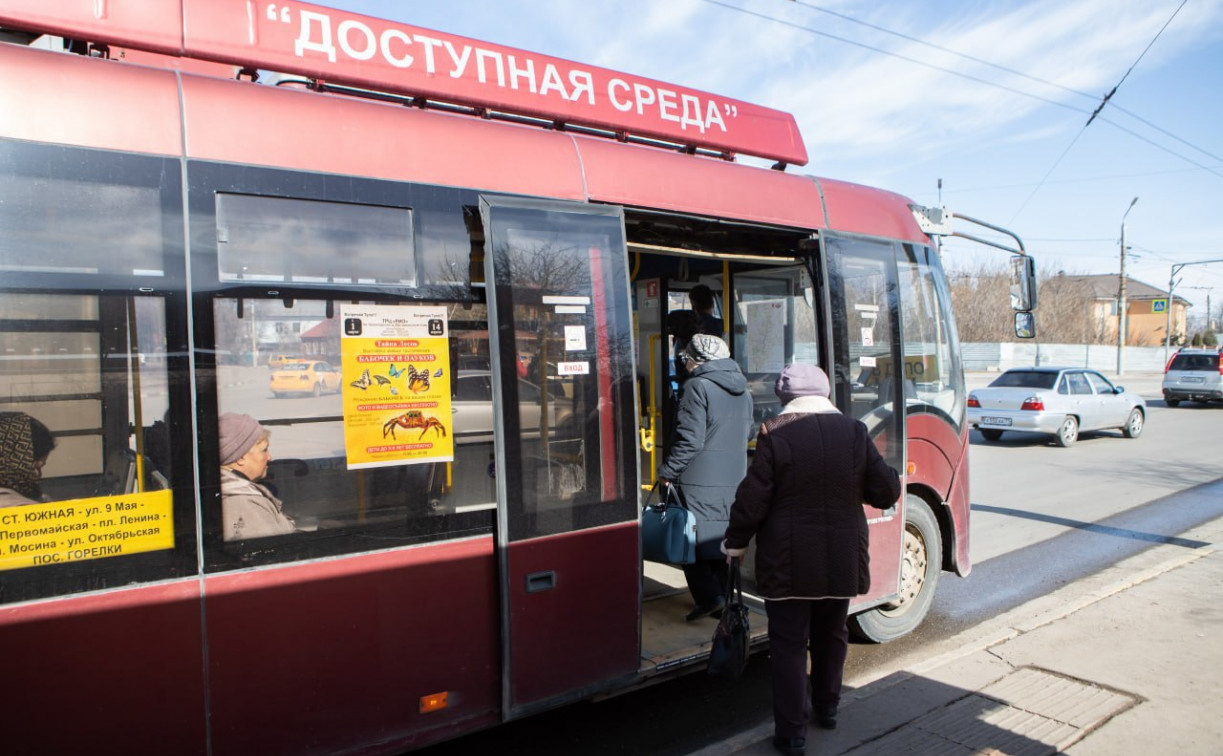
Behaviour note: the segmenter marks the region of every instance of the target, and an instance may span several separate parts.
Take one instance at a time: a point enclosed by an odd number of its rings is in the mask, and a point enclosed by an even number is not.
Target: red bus
[[[670,440],[671,383],[667,318],[699,283],[714,290],[727,341],[752,384],[758,420],[778,410],[770,388],[782,365],[799,360],[826,367],[841,411],[863,419],[889,462],[904,473],[905,496],[870,524],[874,591],[854,606],[856,632],[878,642],[909,632],[925,615],[941,571],[970,571],[966,397],[956,332],[937,248],[938,219],[894,193],[794,172],[807,158],[793,118],[785,113],[656,81],[303,3],[235,0],[0,0],[0,430],[7,431],[3,475],[31,463],[29,417],[48,427],[56,439],[32,494],[0,509],[0,643],[5,649],[4,750],[19,754],[97,751],[103,738],[130,753],[394,753],[701,666],[713,623],[684,623],[687,602],[678,568],[641,561],[640,507]],[[269,476],[294,532],[246,538],[222,510],[218,417],[246,413],[271,431]]]

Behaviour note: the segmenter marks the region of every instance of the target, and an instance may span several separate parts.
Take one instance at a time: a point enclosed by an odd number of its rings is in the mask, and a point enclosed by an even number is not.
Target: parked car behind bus
[[[1166,368],[1161,390],[1168,407],[1177,407],[1181,401],[1195,401],[1200,402],[1223,401],[1223,361],[1218,351],[1207,349],[1182,349],[1175,354]]]

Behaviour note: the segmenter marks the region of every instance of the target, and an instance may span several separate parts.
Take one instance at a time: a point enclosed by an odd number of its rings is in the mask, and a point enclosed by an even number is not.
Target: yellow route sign
[[[173,548],[172,492],[168,490],[0,508],[0,570],[6,570],[65,563]]]

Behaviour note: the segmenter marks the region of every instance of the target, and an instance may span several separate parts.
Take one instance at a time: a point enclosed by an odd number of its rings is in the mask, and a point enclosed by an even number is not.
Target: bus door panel
[[[497,541],[501,574],[503,650],[503,716],[509,719],[608,687],[635,675],[638,668],[640,575],[633,349],[622,210],[616,208],[550,201],[481,197],[485,268],[490,327],[497,498]]]
[[[896,408],[904,407],[908,393],[904,373],[895,369],[902,365],[899,329],[899,301],[894,246],[891,242],[827,235],[824,244],[828,268],[834,370],[832,376],[835,403],[842,412],[864,422],[873,441],[888,464],[903,475],[906,465],[904,440],[906,413]],[[874,603],[898,593],[904,529],[903,496],[894,508],[883,512],[867,506],[866,512],[870,530],[871,589],[855,606]]]

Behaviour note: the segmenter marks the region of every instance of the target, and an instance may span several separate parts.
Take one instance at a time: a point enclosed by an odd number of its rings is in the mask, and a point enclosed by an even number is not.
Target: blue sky
[[[1171,264],[1223,257],[1223,0],[1042,0],[1025,2],[862,0],[628,0],[585,2],[573,0],[450,0],[443,3],[329,0],[334,7],[654,78],[795,113],[810,156],[808,167],[791,170],[877,186],[1016,230],[1043,269],[1073,273],[1118,273],[1120,222],[1135,195],[1140,198],[1126,218],[1130,276],[1166,289]],[[1209,288],[1215,313],[1223,302],[1223,263],[1183,268],[1175,293],[1195,303],[1190,317],[1201,316]],[[951,269],[1002,260],[1000,255],[954,239],[945,246],[945,262]],[[1122,83],[1091,126],[1082,128],[1107,92]]]

